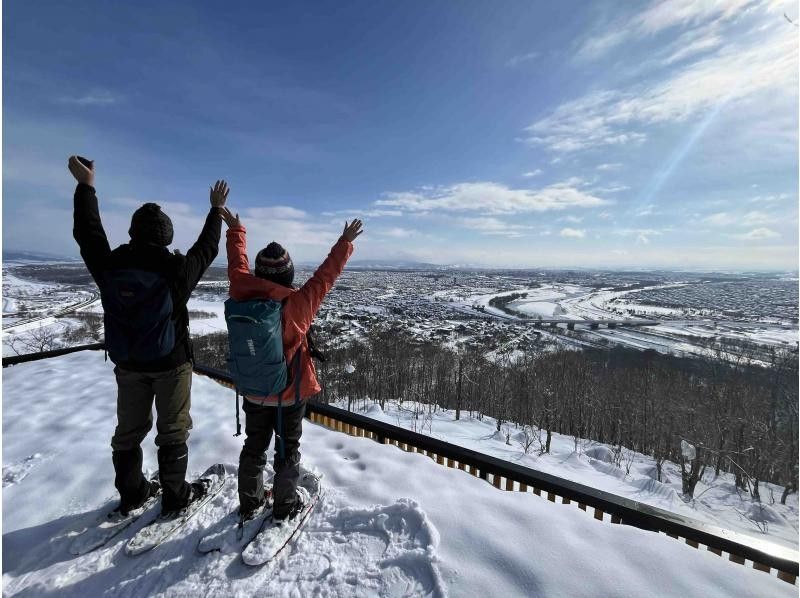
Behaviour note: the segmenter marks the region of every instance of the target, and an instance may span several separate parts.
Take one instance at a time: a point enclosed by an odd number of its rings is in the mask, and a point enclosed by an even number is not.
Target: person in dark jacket
[[[74,236],[85,264],[104,295],[104,283],[110,274],[124,270],[152,272],[160,275],[167,283],[172,304],[171,318],[174,323],[174,347],[164,357],[135,361],[115,361],[115,372],[118,388],[116,429],[111,442],[116,487],[121,495],[118,509],[123,515],[140,506],[151,496],[161,491],[162,513],[175,514],[205,493],[205,485],[201,482],[187,483],[188,448],[186,443],[192,424],[189,412],[192,371],[192,349],[189,335],[187,302],[199,280],[217,255],[221,232],[221,209],[225,204],[229,191],[226,181],[217,181],[210,193],[211,208],[198,239],[185,256],[167,249],[173,239],[172,222],[156,203],[146,203],[134,212],[129,230],[130,242],[111,250],[100,217],[94,183],[94,162],[83,163],[77,156],[71,156],[67,167],[78,182],[74,196]],[[158,447],[159,482],[145,480],[142,471],[142,442],[152,427],[152,408],[155,399],[157,436],[155,442]]]

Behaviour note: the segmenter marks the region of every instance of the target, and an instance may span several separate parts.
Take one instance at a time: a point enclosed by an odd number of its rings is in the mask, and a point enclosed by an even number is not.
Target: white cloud
[[[602,171],[615,171],[620,169],[623,165],[620,163],[604,163],[597,166],[596,165],[596,169]]]
[[[453,212],[476,211],[488,214],[540,212],[578,207],[588,208],[606,205],[614,202],[596,197],[567,183],[556,184],[537,190],[513,189],[501,184],[490,182],[462,183],[448,187],[444,187],[428,193],[416,192],[386,193],[387,199],[377,200],[374,205],[392,207],[411,212],[436,211],[436,210]]]
[[[777,194],[758,196],[754,197],[749,200],[750,203],[770,203],[784,200],[789,198],[791,196],[787,193],[780,193],[782,194]]]
[[[678,41],[677,47],[673,53],[663,61],[663,64],[668,65],[675,63],[693,56],[719,47],[722,43],[722,39],[717,35],[712,34],[706,37],[702,37],[688,42],[682,36]]]
[[[540,169],[534,169],[534,170],[526,172],[522,174],[523,177],[530,178],[538,176],[542,174],[544,172]]]
[[[328,217],[343,216],[361,218],[399,217],[403,215],[403,211],[397,210],[367,209],[345,209],[347,210],[327,211],[320,214]]]
[[[58,102],[66,104],[81,106],[98,106],[114,104],[120,99],[110,92],[101,90],[78,96],[63,96],[58,99]]]
[[[560,232],[560,236],[567,238],[584,238],[587,232],[583,229],[563,228]]]
[[[750,241],[756,241],[780,238],[782,236],[777,231],[762,227],[760,228],[754,229],[745,234],[731,235],[735,238]]]
[[[725,227],[734,225],[747,226],[756,226],[773,223],[777,221],[776,217],[762,211],[752,211],[742,214],[735,214],[727,212],[720,212],[712,214],[703,218],[703,222],[718,227]]]
[[[416,235],[416,231],[399,227],[392,227],[394,228],[379,231],[379,234],[390,237],[395,238],[407,238]]]
[[[649,204],[644,206],[643,206],[635,212],[635,217],[643,217],[662,214],[658,210],[657,212],[655,204]]]
[[[563,218],[560,220],[567,222],[575,223],[579,223],[583,221],[582,217],[571,216],[567,216]]]
[[[596,36],[590,37],[583,42],[577,52],[575,58],[580,62],[585,62],[597,59],[604,55],[613,48],[619,45],[629,36],[629,32],[623,28],[625,26],[612,26],[610,31]]]
[[[633,24],[643,34],[654,34],[671,27],[687,24],[693,24],[704,21],[711,20],[718,22],[729,20],[741,15],[748,6],[758,4],[759,0],[657,0],[652,2],[648,9],[634,18]]]
[[[511,67],[515,67],[525,62],[529,61],[534,60],[540,56],[539,52],[534,51],[526,54],[520,55],[515,56],[511,58],[506,62],[506,66]]]
[[[301,219],[306,218],[307,214],[303,211],[289,206],[272,206],[268,207],[249,208],[247,212],[250,217],[262,219]]]
[[[318,248],[331,245],[341,233],[341,224],[328,221],[317,221],[312,218],[304,211],[286,206],[272,206],[268,207],[250,208],[243,211],[241,216],[242,222],[247,229],[251,253],[265,246],[272,240],[278,241],[292,253],[292,247],[301,246],[301,251],[297,253],[299,258],[303,259],[308,256],[307,247]]]
[[[582,42],[575,55],[575,59],[581,63],[601,58],[614,48],[629,40],[650,36],[675,26],[704,24],[714,26],[739,16],[750,6],[757,4],[758,0],[654,0],[647,9],[627,19],[619,19],[605,25],[606,31],[591,36]],[[682,47],[688,47],[692,43],[683,43]]]
[[[645,141],[647,126],[683,122],[728,104],[732,108],[744,100],[755,97],[782,98],[788,102],[796,102],[797,86],[797,41],[795,32],[782,27],[772,26],[768,32],[738,34],[731,43],[721,45],[711,41],[697,41],[692,53],[715,48],[719,49],[679,69],[673,69],[655,79],[638,78],[638,83],[628,88],[596,90],[576,99],[564,103],[526,128],[528,143],[545,146],[552,151],[566,153],[591,147],[629,145]],[[655,4],[638,22],[643,31],[655,31],[676,24],[710,16],[725,20],[746,2],[734,2],[676,2],[676,14]],[[750,117],[755,122],[764,118],[758,113]],[[694,5],[714,5],[709,8],[696,8]],[[756,101],[751,108],[757,111],[760,107]],[[666,1],[664,7],[673,5]]]
[[[631,188],[627,185],[619,183],[613,183],[605,187],[597,187],[592,189],[593,192],[600,193],[616,193],[630,189]]]
[[[461,224],[467,228],[479,231],[485,235],[491,235],[504,236],[508,238],[516,238],[523,237],[524,231],[532,229],[531,226],[511,224],[503,221],[497,218],[489,217],[478,217],[476,218],[462,218],[458,220]]]

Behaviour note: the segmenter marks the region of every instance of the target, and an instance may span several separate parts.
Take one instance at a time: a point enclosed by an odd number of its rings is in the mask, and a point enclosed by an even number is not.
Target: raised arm
[[[111,250],[100,217],[94,182],[94,163],[86,161],[88,166],[76,156],[70,156],[68,163],[68,168],[78,183],[74,195],[74,215],[73,236],[79,246],[81,255],[92,277],[97,283],[101,274],[107,263]]]
[[[326,295],[330,291],[343,270],[354,249],[353,240],[363,232],[361,221],[357,219],[346,225],[343,234],[332,248],[329,254],[310,279],[294,294],[288,299],[294,311],[294,320],[303,333],[307,332]]]
[[[202,230],[197,240],[187,252],[186,258],[186,282],[190,293],[194,288],[206,270],[218,254],[219,245],[221,234],[221,210],[224,206],[229,193],[229,189],[226,182],[222,180],[216,182],[215,186],[210,189],[210,199],[211,207]]]
[[[246,242],[246,230],[240,221],[238,213],[234,215],[228,207],[221,209],[221,214],[228,227],[226,242],[228,269],[228,276],[230,283],[230,296],[238,301],[244,298],[241,294],[244,281],[255,277],[250,273]]]

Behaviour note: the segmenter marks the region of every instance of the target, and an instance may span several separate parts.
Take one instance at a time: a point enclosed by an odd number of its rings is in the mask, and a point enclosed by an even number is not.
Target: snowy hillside
[[[538,455],[538,441],[533,438],[527,454],[523,448],[525,438],[522,430],[513,424],[503,423],[500,434],[496,430],[496,419],[485,416],[479,419],[462,412],[461,420],[455,421],[455,412],[428,405],[405,401],[402,405],[395,402],[386,403],[383,410],[378,404],[370,404],[354,409],[369,417],[444,440],[457,445],[614,494],[721,527],[782,544],[796,550],[798,546],[798,493],[789,494],[785,506],[779,502],[784,487],[762,482],[763,502],[754,501],[748,493],[736,488],[733,475],[722,471],[717,479],[710,467],[695,489],[695,498],[687,503],[682,497],[680,465],[664,461],[662,483],[656,480],[656,466],[652,457],[624,449],[619,468],[613,462],[612,448],[600,443],[578,439],[577,450],[574,437],[553,433],[550,453]],[[346,410],[347,400],[336,405]]]
[[[285,561],[274,570],[246,568],[235,551],[200,557],[195,548],[200,538],[236,507],[233,479],[220,495],[173,540],[140,557],[127,557],[121,547],[142,521],[109,546],[79,558],[68,553],[70,536],[112,500],[113,490],[109,441],[114,426],[115,385],[111,366],[100,353],[79,353],[59,358],[15,366],[3,371],[3,589],[6,596],[230,596],[648,596],[795,596],[796,588],[769,575],[739,565],[663,536],[629,527],[600,523],[573,506],[556,505],[531,494],[499,491],[478,478],[437,465],[428,458],[305,423],[302,450],[304,463],[322,474],[327,493]],[[233,438],[233,394],[209,380],[195,376],[192,399],[194,427],[190,441],[190,471],[199,472],[216,461],[234,472],[243,438]],[[145,443],[145,466],[152,470],[156,464],[152,432]]]

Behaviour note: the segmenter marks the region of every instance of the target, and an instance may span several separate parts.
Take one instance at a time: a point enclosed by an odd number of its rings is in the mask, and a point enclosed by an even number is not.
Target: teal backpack
[[[237,436],[240,435],[239,410],[238,394],[264,396],[279,394],[277,421],[279,448],[279,455],[282,459],[284,454],[281,403],[281,394],[291,382],[283,350],[282,320],[282,303],[271,300],[261,300],[237,301],[229,298],[225,303],[225,318],[227,324],[230,356],[228,360],[228,368],[237,392],[236,406],[237,410]],[[301,352],[299,347],[293,359],[295,392],[296,403],[300,402],[300,380],[301,374],[299,363]]]
[[[283,349],[281,316],[282,306],[280,302],[269,300],[253,300],[240,302],[229,298],[225,303],[225,318],[227,324],[230,356],[228,360],[228,367],[237,390],[245,395],[268,396],[284,391],[288,382],[288,371]]]

